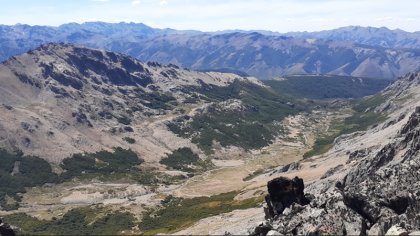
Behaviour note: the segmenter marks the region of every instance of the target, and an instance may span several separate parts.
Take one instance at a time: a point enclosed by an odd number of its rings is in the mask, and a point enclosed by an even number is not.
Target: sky
[[[91,21],[102,21],[114,23],[121,22],[129,22],[142,23],[157,28],[170,28],[182,30],[191,29],[205,31],[214,31],[230,29],[255,30],[269,30],[279,32],[302,31],[315,31],[326,30],[351,25],[397,28],[412,32],[420,30],[420,0],[0,0],[0,24],[11,25],[19,23],[34,25],[46,25],[57,26],[61,24],[72,22],[81,23]]]

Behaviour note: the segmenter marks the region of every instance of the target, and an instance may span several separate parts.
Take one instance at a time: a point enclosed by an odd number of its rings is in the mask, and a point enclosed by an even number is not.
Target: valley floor
[[[97,180],[73,181],[55,185],[30,188],[23,196],[21,207],[17,210],[6,212],[1,212],[0,214],[25,213],[40,219],[49,220],[59,218],[71,209],[95,205],[99,205],[109,210],[121,210],[133,213],[139,222],[142,218],[144,213],[159,206],[170,195],[180,198],[195,198],[205,196],[209,197],[233,191],[237,192],[234,200],[258,199],[262,204],[262,197],[265,193],[267,181],[280,175],[293,177],[298,174],[307,182],[319,177],[337,163],[324,163],[320,165],[313,160],[309,159],[301,164],[307,168],[301,172],[302,166],[291,168],[285,172],[278,171],[283,167],[301,160],[304,153],[310,150],[319,133],[332,131],[331,124],[335,119],[344,117],[342,111],[320,111],[307,114],[302,114],[288,118],[283,121],[283,126],[288,128],[288,134],[282,137],[278,137],[272,144],[259,150],[254,150],[250,152],[236,152],[228,158],[213,159],[214,169],[205,172],[188,179],[182,183],[177,184],[154,186],[145,186],[130,182],[118,181],[105,182]],[[231,233],[244,233],[247,229],[255,226],[259,221],[263,220],[264,213],[260,207],[252,208],[240,209],[192,222],[181,227],[164,232],[178,232],[178,234],[202,234],[223,233],[228,226]],[[130,233],[142,233],[139,229]],[[153,120],[149,127],[157,123]]]

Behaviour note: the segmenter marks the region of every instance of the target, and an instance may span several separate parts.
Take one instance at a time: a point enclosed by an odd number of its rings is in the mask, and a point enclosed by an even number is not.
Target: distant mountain
[[[216,35],[205,34],[201,35],[160,35],[150,39],[144,39],[134,43],[115,42],[106,46],[111,50],[123,52],[144,60],[149,60],[177,64],[188,68],[204,70],[209,69],[228,68],[242,71],[250,75],[263,79],[275,77],[282,75],[305,74],[324,74],[345,75],[376,78],[394,78],[420,68],[420,50],[412,49],[395,50],[361,45],[348,42],[340,42],[319,40],[299,39],[282,36],[269,36],[257,33],[232,33]]]
[[[175,33],[180,34],[184,33],[193,34],[200,33],[197,31],[181,31],[170,29],[158,29],[150,27],[141,23],[123,23],[88,22],[82,24],[72,23],[64,24],[57,27],[43,26],[32,26],[24,24],[17,24],[12,26],[4,25],[0,25],[0,38],[1,42],[0,51],[0,61],[5,60],[12,56],[20,54],[46,43],[53,42],[61,42],[76,43],[93,46],[101,49],[111,42],[118,41],[132,42],[137,40],[137,37],[149,37],[161,34],[171,34]]]
[[[282,36],[272,32],[228,32],[204,33],[197,31],[179,31],[171,29],[154,29],[143,24],[127,23],[114,24],[99,22],[92,22],[82,24],[71,23],[55,27],[21,25],[9,26],[0,26],[0,60],[5,60],[11,56],[19,54],[48,42],[59,42],[72,43],[124,53],[145,61],[157,61],[165,64],[170,63],[193,69],[208,71],[239,71],[263,79],[277,77],[282,75],[305,74],[328,74],[364,77],[393,79],[406,73],[420,69],[420,50],[415,46],[417,33],[399,32],[397,37],[400,43],[386,44],[397,47],[405,42],[413,48],[398,49],[381,47],[383,43],[374,44],[375,40],[393,42],[392,37],[385,33],[369,34],[362,32],[369,31],[381,31],[386,29],[366,28],[356,28],[355,32],[338,28],[337,33],[323,33],[316,37],[305,33],[295,33],[290,36]],[[373,35],[371,40],[363,35]],[[341,36],[347,34],[351,35],[347,37]]]
[[[349,41],[357,43],[376,47],[395,48],[405,48],[420,49],[420,31],[411,33],[399,29],[391,30],[385,27],[376,28],[374,27],[349,26],[347,27],[342,27],[337,29],[314,32],[291,32],[282,35],[300,38],[309,38],[339,41]]]

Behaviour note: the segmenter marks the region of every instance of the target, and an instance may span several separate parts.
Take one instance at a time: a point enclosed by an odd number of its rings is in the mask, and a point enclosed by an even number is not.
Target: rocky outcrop
[[[294,203],[305,205],[309,203],[309,199],[304,195],[304,184],[302,179],[297,177],[293,179],[289,179],[284,177],[280,177],[272,180],[268,182],[267,186],[269,195],[266,195],[265,200],[267,204],[267,208],[265,210],[267,218],[271,218],[277,215],[279,215],[287,208]]]
[[[15,234],[14,230],[13,230],[9,224],[3,222],[3,220],[0,216],[0,235],[3,236],[14,236]]]
[[[420,230],[420,108],[418,106],[397,132],[394,138],[387,144],[375,150],[365,150],[348,153],[351,161],[350,170],[344,170],[344,174],[336,173],[339,169],[333,168],[319,180],[309,185],[305,190],[297,177],[293,180],[288,180],[284,178],[276,179],[269,182],[268,219],[254,230],[254,235],[265,235],[274,231],[280,234],[307,235],[407,235]],[[314,196],[308,204],[299,200],[304,191]],[[275,194],[279,194],[280,197],[274,198]],[[270,202],[273,209],[270,213]],[[283,200],[282,196],[290,197]],[[278,201],[273,202],[273,198]]]

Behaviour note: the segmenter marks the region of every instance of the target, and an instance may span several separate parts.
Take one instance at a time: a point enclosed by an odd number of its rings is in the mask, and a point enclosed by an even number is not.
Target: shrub
[[[0,205],[6,210],[17,209],[20,199],[16,193],[24,193],[26,187],[32,187],[45,184],[46,183],[53,183],[58,181],[58,176],[54,173],[52,171],[51,167],[48,162],[40,158],[32,156],[22,156],[22,154],[12,154],[0,149],[0,158],[1,162],[0,169]],[[6,196],[7,196],[15,200],[9,204],[6,200]],[[13,174],[13,171],[15,165],[17,165],[19,171]]]
[[[228,86],[222,87],[204,84],[199,87],[192,87],[188,89],[192,93],[204,94],[209,101],[218,102],[225,101],[231,99],[239,99],[242,103],[242,108],[238,110],[229,110],[222,106],[210,106],[207,111],[195,115],[191,122],[168,123],[168,128],[173,132],[183,137],[187,138],[192,137],[192,141],[208,154],[212,153],[212,147],[213,141],[217,141],[224,147],[232,145],[241,147],[247,150],[261,148],[271,143],[275,136],[279,134],[281,130],[279,126],[273,125],[274,121],[279,121],[289,115],[295,114],[301,111],[305,110],[300,102],[291,100],[291,98],[277,94],[266,88],[255,84],[242,82],[237,80]]]
[[[117,120],[119,123],[126,125],[130,125],[132,121],[131,119],[125,116],[120,116],[122,117],[118,117]]]
[[[197,154],[193,153],[191,149],[186,147],[182,148],[180,148],[176,150],[172,153],[168,155],[159,162],[171,168],[179,170],[191,171],[191,169],[187,166],[192,164],[196,164],[200,159]]]
[[[65,171],[61,176],[64,180],[68,179],[85,174],[101,174],[124,173],[132,170],[135,166],[140,164],[144,161],[137,156],[137,154],[130,150],[126,150],[119,147],[115,148],[113,153],[106,151],[102,151],[90,154],[76,154],[72,156],[74,157],[64,159],[61,166]]]
[[[128,143],[133,144],[137,141],[133,138],[129,137],[125,137],[122,139]]]
[[[193,224],[197,221],[204,218],[235,210],[236,209],[243,209],[255,207],[263,201],[262,197],[253,198],[242,200],[234,200],[234,197],[239,193],[235,192],[230,192],[208,197],[199,197],[188,199],[177,198],[173,197],[167,198],[163,201],[163,208],[154,211],[150,211],[146,214],[145,214],[139,225],[146,235],[150,235],[159,233],[168,234],[176,232]]]
[[[130,229],[134,226],[135,219],[132,214],[127,212],[115,211],[111,211],[98,207],[84,207],[73,209],[64,214],[62,218],[55,218],[50,221],[42,220],[27,215],[23,213],[12,214],[5,217],[8,223],[19,227],[20,234],[27,234],[31,235],[35,234],[40,235],[116,235],[121,233],[121,231]]]

